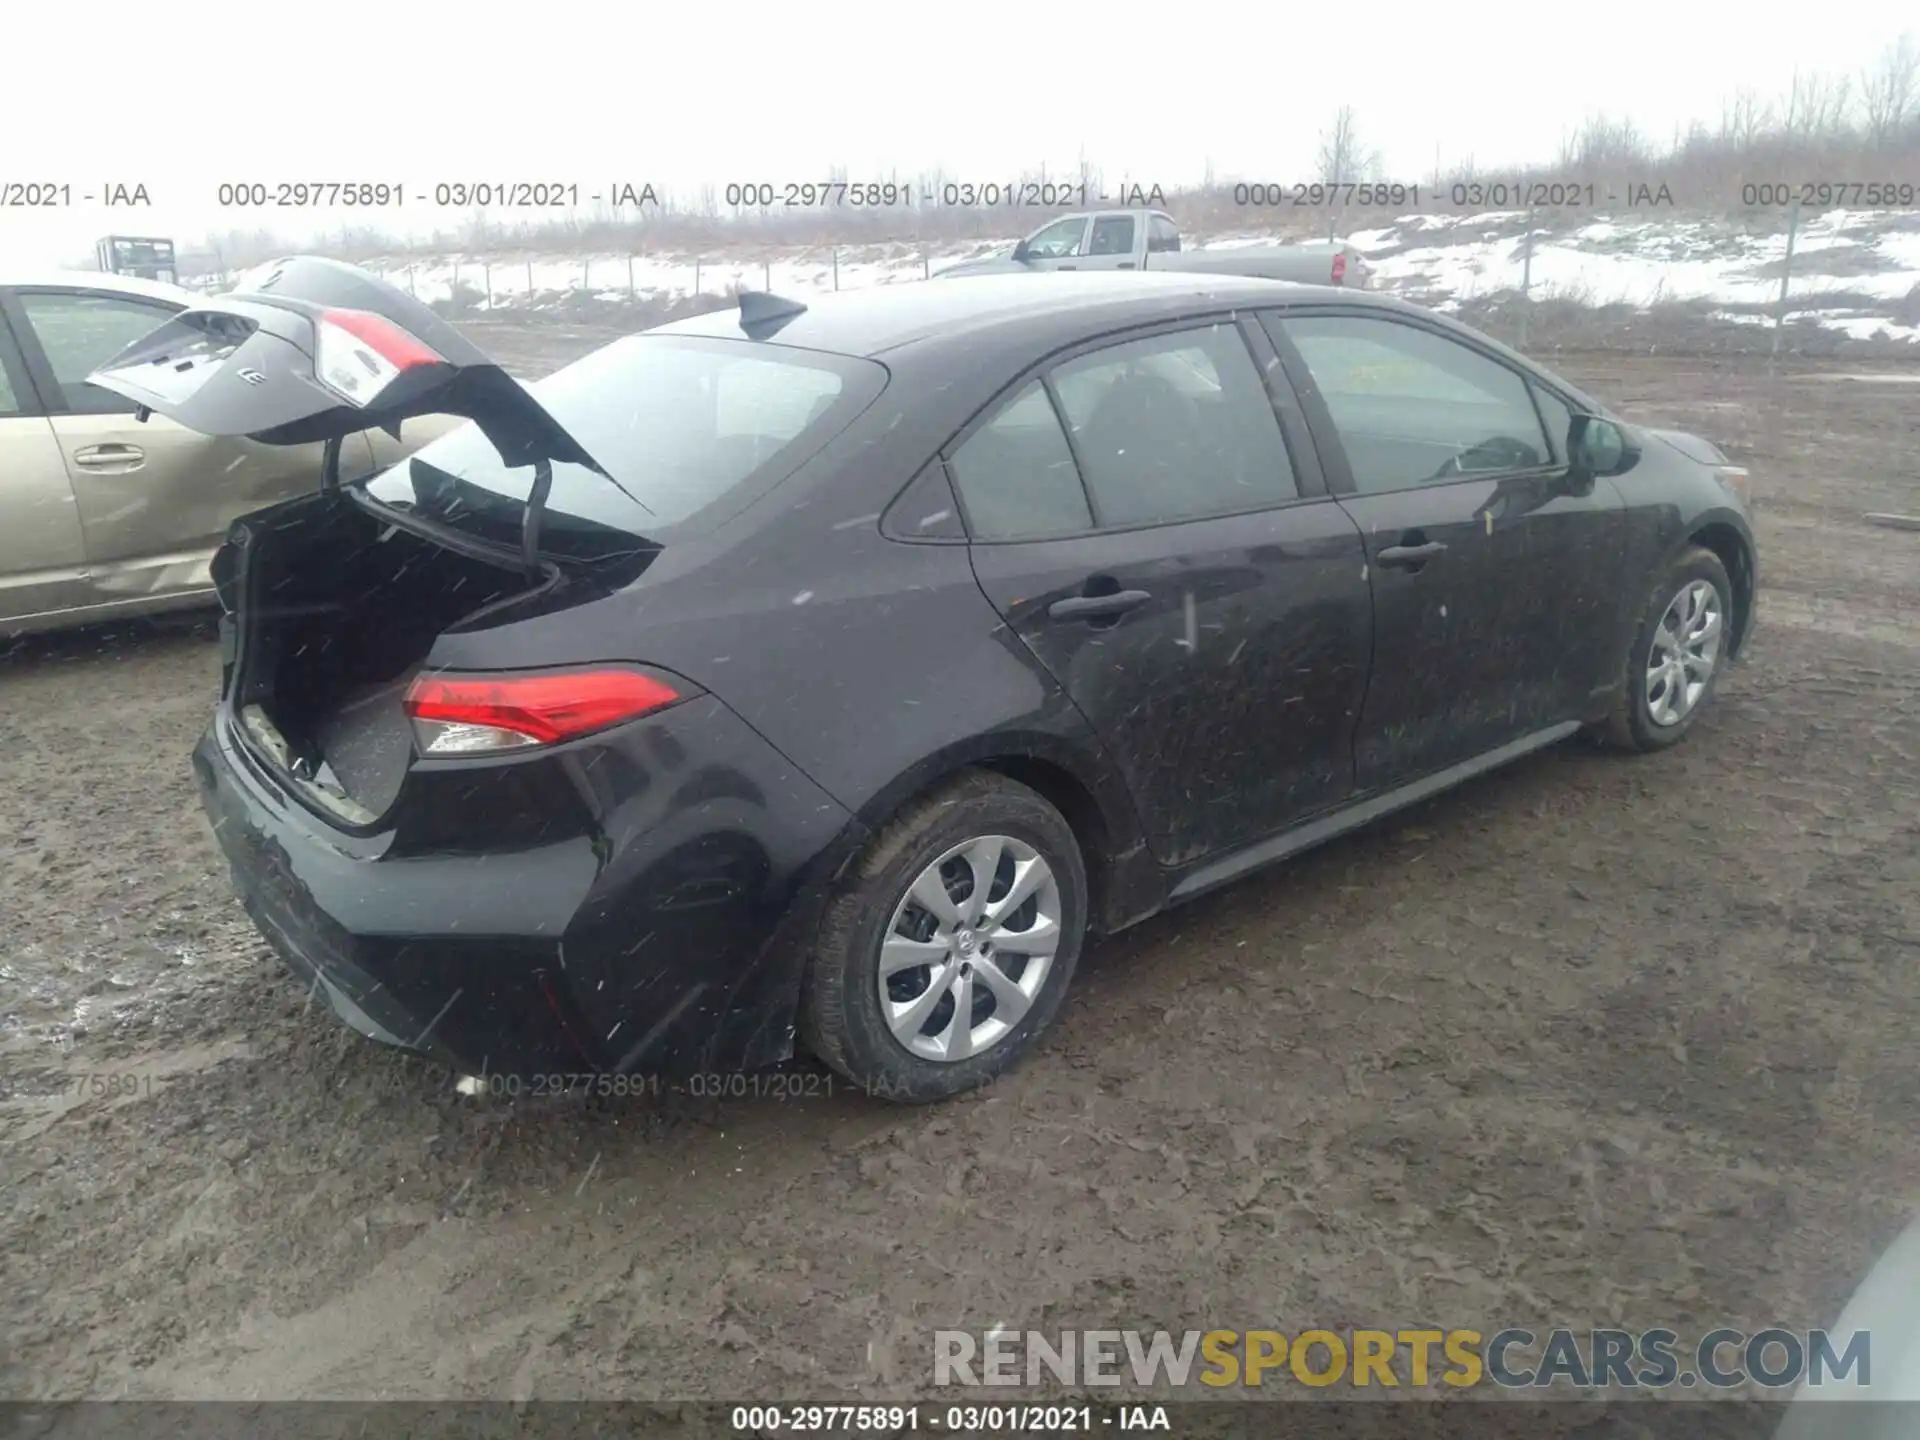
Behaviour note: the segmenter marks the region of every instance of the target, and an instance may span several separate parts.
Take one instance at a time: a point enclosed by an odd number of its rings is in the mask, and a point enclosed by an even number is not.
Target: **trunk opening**
[[[232,706],[253,742],[311,798],[350,823],[372,824],[396,799],[414,754],[414,737],[400,701],[437,639],[495,606],[548,587],[556,578],[551,571],[531,576],[511,562],[482,560],[383,521],[337,491],[295,503],[248,526]]]

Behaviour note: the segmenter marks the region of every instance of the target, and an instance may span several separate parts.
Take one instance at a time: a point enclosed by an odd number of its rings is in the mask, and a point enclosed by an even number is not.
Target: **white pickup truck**
[[[1224,247],[1211,250],[1184,250],[1176,223],[1164,211],[1138,208],[1076,212],[1059,216],[1021,240],[1008,255],[963,262],[938,272],[935,278],[1045,270],[1155,270],[1249,276],[1366,289],[1371,273],[1358,252],[1339,242]]]

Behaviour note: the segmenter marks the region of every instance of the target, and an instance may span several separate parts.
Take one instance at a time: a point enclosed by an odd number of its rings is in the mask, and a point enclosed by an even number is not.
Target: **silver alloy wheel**
[[[1654,634],[1645,679],[1645,696],[1652,723],[1666,728],[1678,724],[1691,713],[1706,690],[1717,660],[1723,629],[1722,605],[1718,590],[1707,580],[1689,580],[1671,599]]]
[[[883,1016],[893,1036],[916,1057],[950,1063],[981,1054],[1003,1039],[1027,1013],[1045,982],[1062,938],[1062,909],[1059,885],[1047,861],[1031,846],[1010,836],[989,834],[950,848],[924,869],[895,908],[880,948],[876,983]]]

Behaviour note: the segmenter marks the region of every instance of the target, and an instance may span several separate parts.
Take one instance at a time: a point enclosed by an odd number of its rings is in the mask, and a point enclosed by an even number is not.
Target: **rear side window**
[[[1259,508],[1296,499],[1298,490],[1288,452],[1259,369],[1235,325],[1218,323],[1204,328],[1168,333],[1096,351],[1060,366],[1052,376],[1100,526],[1165,523]]]
[[[1161,253],[1178,252],[1180,247],[1178,230],[1171,220],[1161,215],[1149,216],[1148,252]]]
[[[950,456],[950,469],[966,513],[971,536],[979,540],[1018,540],[1085,531],[1093,526],[1091,511],[1060,420],[1042,385],[1032,382],[989,421],[960,444]]]
[[[1089,256],[1125,255],[1133,251],[1135,222],[1131,216],[1104,216],[1095,219],[1087,252]]]
[[[816,453],[880,395],[887,372],[875,362],[742,340],[640,335],[615,342],[528,388],[608,474],[603,477],[587,467],[557,462],[545,517],[549,530],[564,530],[569,518],[651,537],[666,529],[692,524],[725,501],[745,502],[753,496],[736,492],[773,485]],[[508,468],[478,428],[467,424],[432,442],[368,484],[374,499],[426,508],[438,518],[513,537],[534,475],[530,467]]]
[[[177,312],[175,308],[116,295],[63,292],[20,293],[19,302],[61,389],[64,413],[97,414],[132,413],[133,401],[86,383],[86,376],[131,344],[166,324]]]

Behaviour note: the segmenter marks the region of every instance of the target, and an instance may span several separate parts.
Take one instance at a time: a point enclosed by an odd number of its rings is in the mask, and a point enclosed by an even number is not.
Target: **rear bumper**
[[[642,721],[515,764],[421,764],[389,829],[361,837],[332,828],[287,794],[236,737],[224,713],[203,736],[192,758],[204,805],[249,916],[280,956],[349,1026],[378,1041],[428,1055],[467,1073],[536,1076],[615,1071],[679,1073],[771,1065],[791,1053],[803,951],[833,870],[862,837],[853,819],[717,700],[704,696]]]

